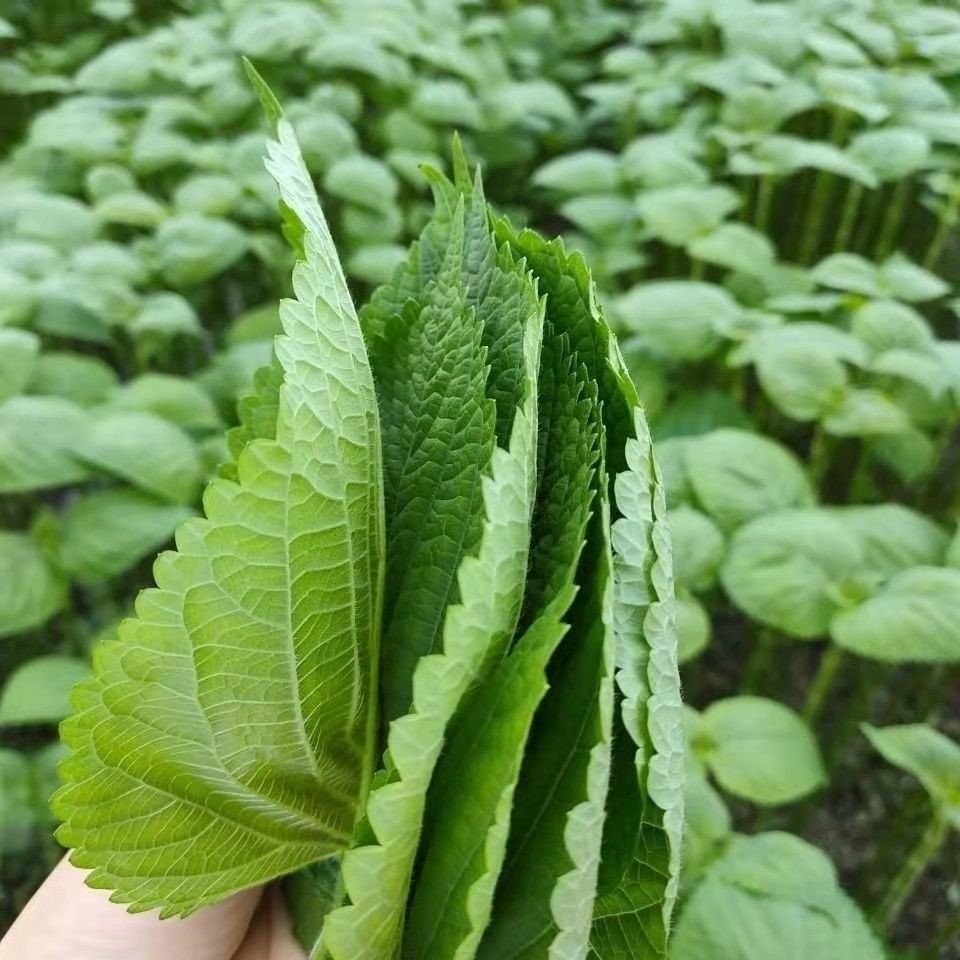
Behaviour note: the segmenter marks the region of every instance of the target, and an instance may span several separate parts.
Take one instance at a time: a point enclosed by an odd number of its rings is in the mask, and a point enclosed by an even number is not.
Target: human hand
[[[305,960],[305,955],[292,936],[289,922],[278,891],[257,889],[242,892],[187,918],[160,921],[155,913],[130,915],[123,907],[109,902],[107,892],[86,887],[83,873],[63,859],[40,888],[0,944],[0,960]]]

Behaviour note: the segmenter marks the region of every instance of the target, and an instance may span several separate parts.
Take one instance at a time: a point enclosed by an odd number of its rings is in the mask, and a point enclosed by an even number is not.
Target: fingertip
[[[109,891],[93,889],[84,882],[88,872],[76,868],[64,857],[29,902],[0,945],[0,960],[130,960],[168,960],[185,957],[195,960],[229,960],[243,940],[261,894],[260,888],[242,892],[184,919],[160,920],[157,911],[130,915],[123,906],[109,902]]]

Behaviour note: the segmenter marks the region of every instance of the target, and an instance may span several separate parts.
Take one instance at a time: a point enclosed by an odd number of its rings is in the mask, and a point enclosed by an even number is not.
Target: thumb
[[[186,960],[229,960],[243,941],[261,893],[260,889],[244,891],[184,919],[160,920],[156,912],[131,915],[121,906],[110,902],[106,891],[88,888],[84,882],[85,873],[63,859],[27,905],[0,945],[0,960]]]

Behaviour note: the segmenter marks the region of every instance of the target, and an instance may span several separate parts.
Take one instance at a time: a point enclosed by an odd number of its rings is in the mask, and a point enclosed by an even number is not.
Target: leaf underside
[[[383,516],[378,415],[373,383],[357,318],[319,205],[290,126],[281,120],[268,162],[290,214],[301,225],[305,252],[294,273],[295,298],[280,307],[284,330],[275,347],[284,382],[274,394],[272,429],[260,422],[236,456],[232,475],[213,480],[204,494],[204,517],[189,520],[176,531],[177,550],[160,556],[155,567],[156,588],[140,594],[136,615],[97,653],[94,678],[76,689],[74,716],[64,724],[63,737],[71,751],[53,807],[64,822],[58,834],[78,866],[93,868],[92,884],[114,889],[114,898],[140,909],[159,907],[164,915],[188,913],[208,902],[318,860],[349,845],[365,785],[371,738],[374,734],[383,548]],[[264,409],[251,409],[245,423],[263,420]]]

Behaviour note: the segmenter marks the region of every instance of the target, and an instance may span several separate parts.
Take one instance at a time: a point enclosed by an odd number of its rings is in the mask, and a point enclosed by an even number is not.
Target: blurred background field
[[[277,233],[275,189],[262,166],[264,123],[239,61],[248,55],[281,95],[304,148],[359,300],[390,275],[431,209],[421,163],[443,167],[454,130],[483,169],[489,199],[513,220],[562,235],[589,260],[651,421],[668,484],[677,567],[682,674],[689,711],[688,833],[674,960],[764,960],[776,956],[960,958],[960,540],[957,536],[960,402],[960,4],[880,0],[559,0],[537,3],[449,0],[0,0],[0,932],[59,855],[45,803],[57,775],[56,723],[68,712],[66,693],[150,579],[150,560],[194,509],[255,370],[268,359],[291,266]]]

